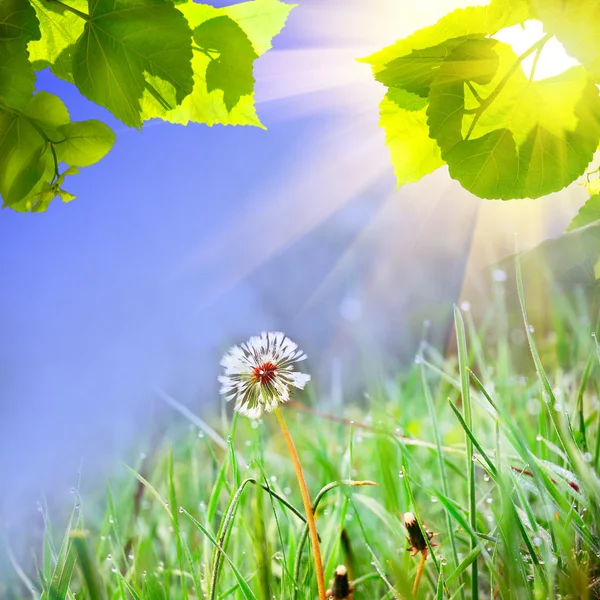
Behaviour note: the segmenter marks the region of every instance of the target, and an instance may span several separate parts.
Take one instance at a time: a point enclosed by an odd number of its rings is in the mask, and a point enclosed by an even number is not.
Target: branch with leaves
[[[115,143],[115,133],[105,124],[98,121],[71,122],[67,109],[57,95],[35,91],[36,71],[48,68],[57,77],[75,85],[84,97],[107,109],[127,126],[141,129],[144,123],[154,118],[185,125],[189,123],[262,126],[254,106],[254,61],[271,47],[272,39],[283,27],[292,6],[277,0],[254,0],[219,8],[189,0],[175,3],[165,0],[0,0],[0,194],[4,206],[19,211],[45,211],[55,196],[69,202],[75,197],[62,189],[63,179],[102,159]]]
[[[420,30],[363,60],[371,65],[376,79],[388,88],[380,107],[381,119],[399,185],[415,181],[446,163],[451,177],[478,197],[494,199],[536,198],[563,189],[583,174],[591,161],[600,141],[600,100],[597,85],[600,81],[600,47],[597,42],[600,18],[596,3],[577,0],[492,0],[488,6],[474,6],[452,12],[430,27]],[[580,64],[556,76],[538,81],[526,76],[522,68],[522,61],[535,52],[534,69],[547,41],[555,37]],[[510,46],[493,37],[503,29],[524,23],[529,20],[541,21],[545,34],[519,57]]]

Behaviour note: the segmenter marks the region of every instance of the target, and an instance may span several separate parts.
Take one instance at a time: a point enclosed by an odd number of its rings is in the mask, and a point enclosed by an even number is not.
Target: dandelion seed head
[[[220,361],[225,373],[219,379],[221,390],[227,401],[235,400],[234,410],[253,419],[258,419],[264,411],[271,412],[280,404],[290,400],[290,387],[303,388],[310,379],[310,375],[294,371],[295,363],[306,359],[306,354],[299,349],[297,344],[280,332],[264,332],[259,336],[253,336],[245,343],[231,348]]]

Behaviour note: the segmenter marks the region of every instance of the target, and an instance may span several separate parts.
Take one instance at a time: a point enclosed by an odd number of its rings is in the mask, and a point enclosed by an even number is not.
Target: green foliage
[[[58,77],[74,84],[84,96],[107,109],[127,126],[141,128],[144,122],[157,117],[171,122],[262,126],[256,114],[253,99],[253,61],[271,47],[271,40],[281,30],[292,7],[278,0],[253,0],[221,9],[191,1],[175,4],[167,0],[48,0],[0,0],[0,192],[4,206],[19,211],[45,211],[56,195],[67,203],[75,197],[61,188],[65,177],[75,175],[79,168],[90,166],[104,157],[114,143],[116,137],[106,124],[98,121],[71,122],[65,106],[59,98],[44,92],[35,93],[35,72],[48,67]]]
[[[432,26],[419,31],[364,60],[371,64],[375,78],[389,89],[379,108],[399,185],[414,181],[446,163],[451,176],[478,197],[502,199],[536,198],[562,189],[581,176],[591,161],[600,140],[600,100],[596,85],[600,80],[600,47],[596,41],[600,25],[596,2],[573,0],[492,0],[489,6],[470,7],[452,12]],[[534,81],[523,72],[522,61],[529,56],[542,53],[544,45],[554,36],[563,43],[566,50],[582,63],[552,78]],[[541,20],[546,34],[519,57],[507,46],[492,37],[503,29],[533,19]]]

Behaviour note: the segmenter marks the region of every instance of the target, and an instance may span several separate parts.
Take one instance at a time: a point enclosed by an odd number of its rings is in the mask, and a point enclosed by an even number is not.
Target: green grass
[[[532,332],[524,309],[518,323],[506,313],[500,283],[490,317],[476,330],[470,313],[455,312],[457,352],[444,357],[424,342],[413,367],[394,380],[373,388],[367,405],[349,403],[342,414],[328,416],[293,405],[284,408],[315,504],[326,578],[330,578],[337,564],[346,564],[356,582],[355,599],[409,598],[419,557],[410,558],[401,514],[410,510],[427,530],[437,532],[419,589],[420,598],[457,598],[580,599],[600,597],[600,482],[597,473],[600,449],[597,375],[600,371],[594,326],[562,296],[553,312],[552,332]],[[99,518],[94,504],[75,507],[65,535],[50,530],[36,552],[39,574],[29,575],[15,563],[17,585],[6,591],[8,598],[118,600],[269,599],[315,599],[316,585],[300,495],[291,462],[274,417],[267,415],[258,423],[224,414],[209,425],[182,407],[178,408],[191,425],[161,439],[141,463],[125,469],[116,489],[107,489],[107,511]],[[355,484],[364,481],[378,482],[378,486]]]

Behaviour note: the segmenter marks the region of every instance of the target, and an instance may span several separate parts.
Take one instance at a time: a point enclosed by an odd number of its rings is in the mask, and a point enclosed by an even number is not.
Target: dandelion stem
[[[424,568],[427,556],[427,551],[421,552],[421,557],[415,577],[412,593],[413,597],[416,597],[420,581]]]
[[[294,466],[304,505],[311,542],[313,549],[314,560],[318,586],[319,600],[326,600],[326,594],[324,576],[320,551],[319,541],[310,498],[306,484],[301,464],[292,438],[279,407],[273,412],[275,412],[285,438]]]

